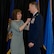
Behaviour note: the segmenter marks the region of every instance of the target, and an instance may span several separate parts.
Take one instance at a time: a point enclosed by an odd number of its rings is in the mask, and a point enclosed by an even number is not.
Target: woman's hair
[[[20,13],[23,12],[19,9],[14,9],[12,13],[12,18],[15,20],[17,20],[17,13],[20,12]]]

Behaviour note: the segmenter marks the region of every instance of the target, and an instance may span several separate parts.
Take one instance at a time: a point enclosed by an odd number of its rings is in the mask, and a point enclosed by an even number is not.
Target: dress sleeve
[[[25,30],[29,30],[30,23],[23,29]],[[24,24],[23,20],[22,22],[22,26]]]
[[[11,27],[10,32],[13,28],[15,31],[19,31],[19,27],[23,25],[25,23],[21,20],[20,22],[12,21],[11,23]]]

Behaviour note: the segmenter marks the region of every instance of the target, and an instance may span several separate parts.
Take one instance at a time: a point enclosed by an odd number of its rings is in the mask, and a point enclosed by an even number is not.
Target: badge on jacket
[[[35,19],[34,17],[31,21],[31,24],[34,24]]]

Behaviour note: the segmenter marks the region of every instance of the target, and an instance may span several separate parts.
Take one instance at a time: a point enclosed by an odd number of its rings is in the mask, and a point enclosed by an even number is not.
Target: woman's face
[[[17,20],[21,20],[22,16],[21,12],[17,12]]]

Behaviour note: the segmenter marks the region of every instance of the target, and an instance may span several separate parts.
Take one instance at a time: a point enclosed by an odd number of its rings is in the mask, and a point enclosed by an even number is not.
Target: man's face
[[[31,4],[29,4],[29,9],[30,13],[33,13],[34,9],[32,8],[35,7]]]

